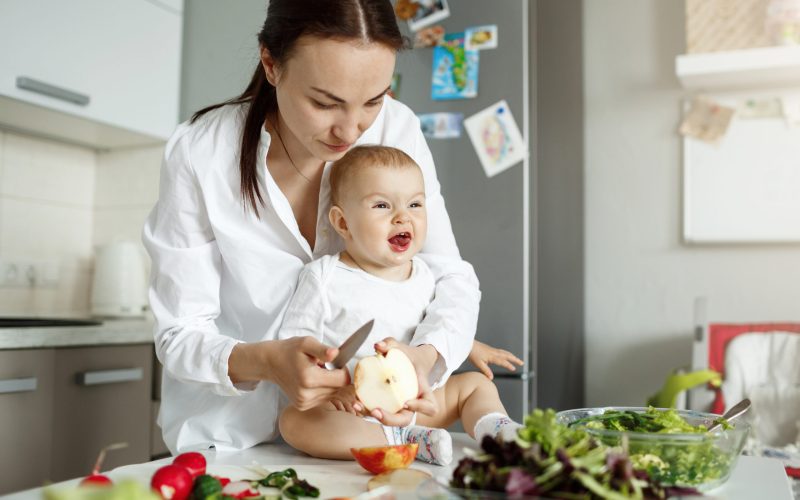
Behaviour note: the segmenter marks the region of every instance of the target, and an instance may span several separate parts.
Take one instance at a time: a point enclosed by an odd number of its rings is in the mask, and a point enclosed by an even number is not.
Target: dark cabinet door
[[[0,495],[25,489],[41,486],[49,479],[50,465],[50,445],[52,436],[54,351],[50,349],[36,350],[12,350],[0,351]]]
[[[127,346],[69,348],[56,350],[55,358],[54,391],[54,409],[55,421],[53,425],[51,479],[57,481],[87,475],[91,470],[100,449],[112,443],[127,442],[129,447],[108,453],[102,469],[106,471],[121,465],[150,461],[150,436],[152,369],[152,345],[129,345]]]

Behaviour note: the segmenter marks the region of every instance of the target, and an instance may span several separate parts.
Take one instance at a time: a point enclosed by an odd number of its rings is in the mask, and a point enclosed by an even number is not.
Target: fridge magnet
[[[783,116],[787,124],[791,127],[800,127],[800,94],[786,94],[782,96],[781,100]]]
[[[401,74],[395,73],[392,77],[389,90],[387,93],[390,96],[395,99],[398,99],[400,82],[401,78]]]
[[[446,34],[441,44],[433,48],[433,62],[431,99],[436,100],[446,100],[472,98],[477,97],[478,83],[479,52],[475,50],[464,50],[464,32]]]
[[[702,97],[697,97],[692,100],[691,106],[680,126],[679,131],[681,135],[691,137],[708,143],[717,144],[726,133],[735,112],[734,108],[719,104],[710,99]]]
[[[409,26],[412,31],[417,31],[423,28],[431,25],[449,17],[450,13],[447,0],[418,0],[414,3],[419,4],[413,15],[408,21]]]
[[[502,100],[464,120],[464,127],[476,151],[487,177],[492,177],[516,164],[527,156],[525,145],[518,127],[505,100]]]
[[[468,28],[465,31],[465,50],[472,50],[493,49],[498,47],[498,29],[496,25],[486,25],[484,26],[480,26]]]
[[[459,113],[431,113],[429,114],[422,114],[418,115],[423,133],[426,137],[434,139],[442,139],[459,138],[461,135],[461,126],[463,119],[463,114]]]
[[[751,98],[740,102],[737,107],[735,114],[737,118],[748,119],[773,118],[779,118],[783,116],[782,108],[780,99],[776,98]]]
[[[419,4],[415,1],[409,0],[398,0],[395,5],[394,9],[396,15],[400,20],[407,21],[413,18],[419,8]]]
[[[421,30],[416,33],[413,48],[426,48],[436,46],[442,42],[445,32],[443,25],[435,25]]]

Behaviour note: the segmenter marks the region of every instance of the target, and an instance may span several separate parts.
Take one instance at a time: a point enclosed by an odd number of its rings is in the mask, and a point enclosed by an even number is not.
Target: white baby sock
[[[524,426],[512,420],[506,415],[498,412],[494,412],[483,416],[476,422],[474,429],[475,440],[480,443],[485,435],[495,437],[499,436],[504,441],[511,441],[516,438],[518,430]]]
[[[417,453],[416,458],[435,465],[448,465],[452,460],[453,455],[452,446],[452,439],[447,430],[414,425],[404,427],[393,427],[383,426],[384,432],[390,445],[414,443],[418,443],[419,447]]]

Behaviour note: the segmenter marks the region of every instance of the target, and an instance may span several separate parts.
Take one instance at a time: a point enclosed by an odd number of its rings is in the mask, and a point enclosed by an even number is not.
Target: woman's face
[[[288,129],[294,142],[299,142],[312,157],[325,161],[338,160],[374,121],[381,108],[384,96],[389,89],[396,59],[395,51],[378,43],[363,44],[357,41],[342,41],[306,36],[300,38],[287,61],[281,66],[274,64],[266,50],[262,48],[262,61],[269,80],[276,86],[282,137],[288,135],[284,130]]]

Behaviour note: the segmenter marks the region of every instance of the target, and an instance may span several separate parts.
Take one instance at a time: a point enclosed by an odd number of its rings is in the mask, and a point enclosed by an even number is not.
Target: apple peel
[[[350,449],[352,455],[361,466],[372,474],[380,474],[389,471],[408,468],[411,463],[415,460],[419,445],[418,443],[407,443],[409,444],[356,448]]]

